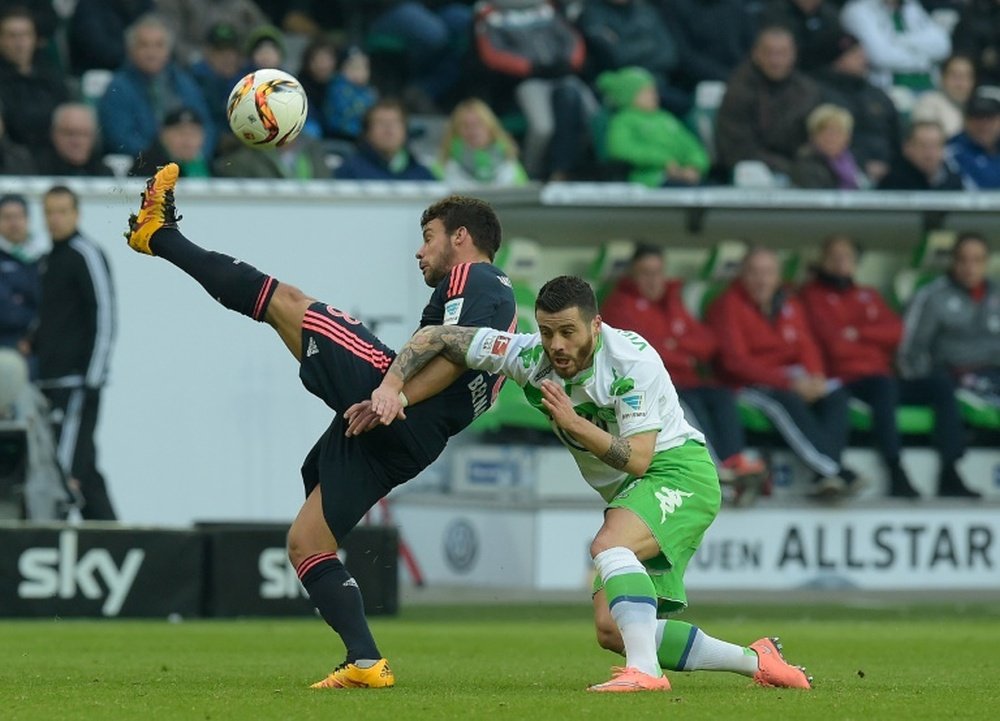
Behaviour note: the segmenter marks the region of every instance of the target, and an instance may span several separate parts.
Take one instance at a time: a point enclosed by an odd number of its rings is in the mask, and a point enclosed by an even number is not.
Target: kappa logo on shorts
[[[306,355],[308,358],[319,353],[318,346],[314,338],[310,337],[307,348]]]
[[[654,493],[660,504],[661,516],[661,524],[664,523],[668,514],[672,514],[681,507],[685,498],[693,496],[693,492],[686,492],[668,488],[664,486]]]

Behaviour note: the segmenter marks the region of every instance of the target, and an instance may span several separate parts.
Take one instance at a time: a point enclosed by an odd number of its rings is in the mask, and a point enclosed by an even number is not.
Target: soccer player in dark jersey
[[[346,645],[346,660],[313,688],[385,687],[394,685],[394,676],[376,644],[365,620],[361,592],[336,555],[338,545],[367,511],[394,487],[414,477],[441,453],[449,437],[459,432],[492,403],[501,382],[499,376],[454,365],[443,359],[404,387],[400,400],[411,404],[403,421],[349,437],[343,411],[369,398],[396,355],[355,318],[229,256],[201,249],[178,231],[173,192],[180,171],[173,162],[160,169],[147,183],[138,215],[131,216],[127,242],[137,252],[163,257],[199,282],[211,296],[226,307],[272,326],[299,363],[303,385],[338,414],[306,458],[301,470],[307,498],[288,533],[288,557],[321,614]],[[452,196],[430,206],[421,217],[423,241],[416,255],[425,282],[435,290],[421,317],[421,326],[451,324],[513,330],[517,321],[510,280],[491,263],[501,241],[501,226],[491,207],[475,198]]]

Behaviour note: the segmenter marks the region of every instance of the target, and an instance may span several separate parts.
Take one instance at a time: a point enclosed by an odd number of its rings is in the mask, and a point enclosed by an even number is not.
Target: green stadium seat
[[[970,391],[960,389],[956,393],[963,419],[972,427],[989,430],[1000,430],[1000,408],[986,402]]]
[[[900,406],[897,410],[896,416],[897,426],[903,435],[927,435],[932,432],[934,425],[934,414],[931,408],[924,406]],[[872,427],[872,414],[870,406],[859,399],[853,398],[850,401],[850,421],[853,429],[863,431],[870,431]]]
[[[630,240],[613,240],[602,243],[584,275],[594,290],[598,305],[601,306],[614,288],[619,279],[628,267],[635,249],[635,243]]]

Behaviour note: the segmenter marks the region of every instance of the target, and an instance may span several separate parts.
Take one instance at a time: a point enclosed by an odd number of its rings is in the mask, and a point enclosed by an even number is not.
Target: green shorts
[[[661,549],[661,555],[643,561],[654,583],[658,599],[658,609],[661,614],[682,610],[688,605],[683,580],[687,565],[700,544],[704,534],[718,513],[721,502],[721,491],[716,468],[703,444],[690,440],[681,446],[656,453],[645,475],[639,478],[629,477],[609,504],[609,508],[625,508],[636,514],[648,527]],[[597,576],[594,585],[595,593],[603,587],[603,581]]]

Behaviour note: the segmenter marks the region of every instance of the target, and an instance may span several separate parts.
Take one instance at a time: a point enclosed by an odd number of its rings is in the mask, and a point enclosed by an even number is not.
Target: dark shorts
[[[303,464],[302,475],[307,497],[318,484],[322,490],[324,516],[335,538],[340,542],[369,510],[394,487],[414,477],[432,460],[416,448],[403,423],[377,428],[358,437],[345,438],[346,425],[341,414],[353,403],[370,398],[371,393],[380,383],[395,354],[362,324],[336,308],[315,302],[303,319],[300,378],[307,389],[337,412],[337,416],[308,454]]]

